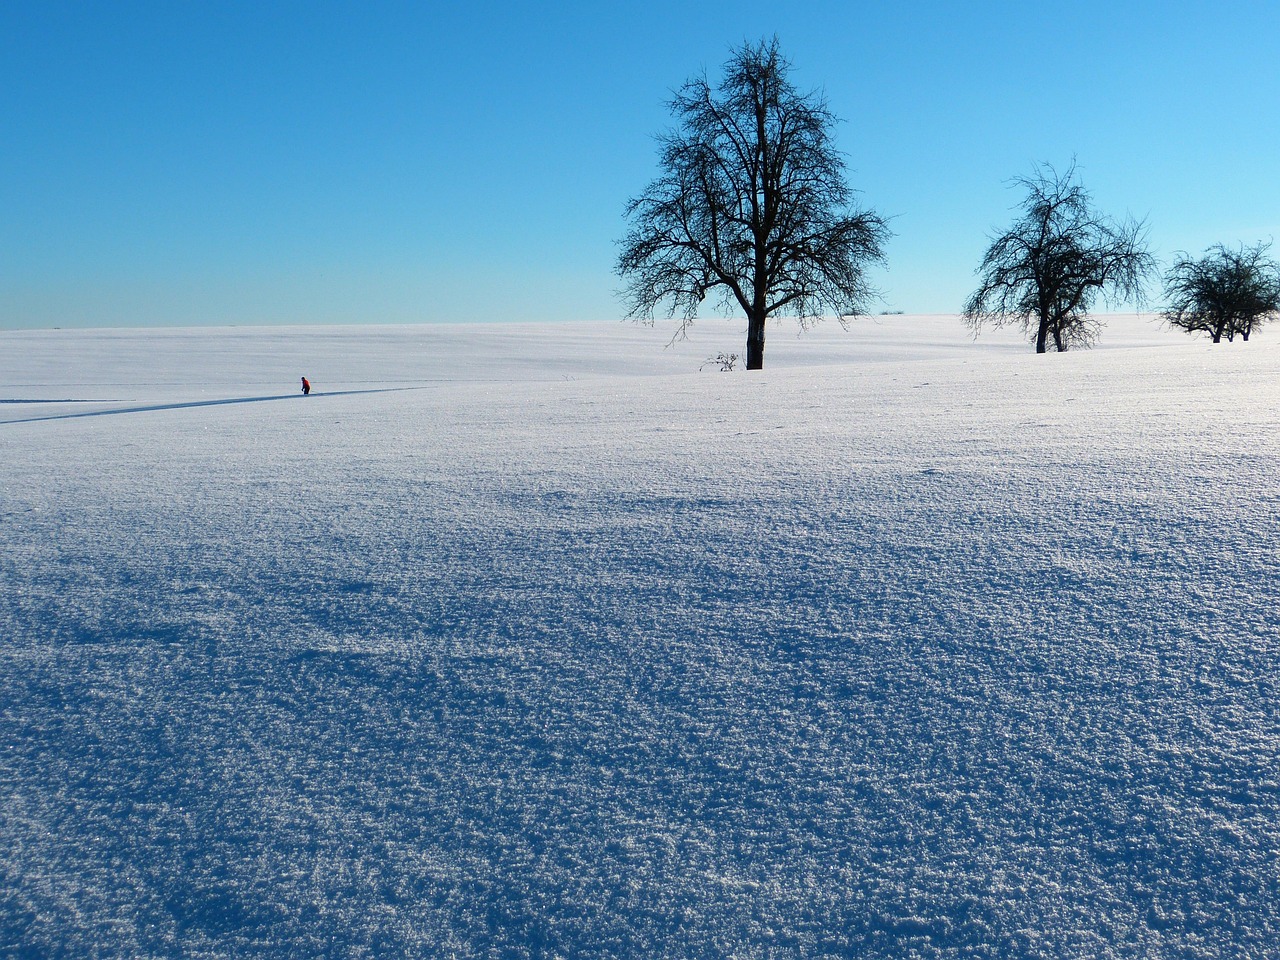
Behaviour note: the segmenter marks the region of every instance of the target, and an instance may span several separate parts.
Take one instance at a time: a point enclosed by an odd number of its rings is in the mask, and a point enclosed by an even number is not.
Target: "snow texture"
[[[709,321],[669,349],[670,329],[615,324],[0,332],[0,955],[40,957],[1275,957],[1280,950],[1280,486],[1280,334],[1218,347],[1159,329],[1150,317],[1115,317],[1099,350],[1037,357],[1013,334],[970,340],[955,317],[886,317],[807,332],[771,327],[762,374],[698,369],[709,356],[741,350],[741,324]]]

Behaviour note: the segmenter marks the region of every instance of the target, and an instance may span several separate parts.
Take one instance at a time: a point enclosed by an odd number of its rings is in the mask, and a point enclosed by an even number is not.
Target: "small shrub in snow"
[[[729,372],[734,370],[736,363],[739,358],[736,353],[721,353],[716,356],[708,359],[700,366],[700,370],[704,369],[709,365],[716,366],[721,372]]]

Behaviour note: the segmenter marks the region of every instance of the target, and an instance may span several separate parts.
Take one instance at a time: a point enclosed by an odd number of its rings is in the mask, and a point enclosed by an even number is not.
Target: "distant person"
[[[301,379],[301,387],[303,395],[308,395],[311,389],[311,385],[308,379],[304,375]]]

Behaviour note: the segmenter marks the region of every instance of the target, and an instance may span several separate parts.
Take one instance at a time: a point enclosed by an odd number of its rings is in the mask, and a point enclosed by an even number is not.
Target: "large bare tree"
[[[1089,346],[1096,340],[1101,324],[1088,313],[1099,293],[1110,303],[1142,302],[1146,278],[1155,268],[1155,260],[1147,250],[1144,224],[1131,218],[1119,223],[1096,212],[1072,165],[1063,175],[1047,165],[1038,167],[1032,176],[1014,179],[1027,193],[1019,217],[1008,231],[995,236],[977,271],[982,282],[964,307],[964,320],[977,334],[984,325],[1020,324],[1032,336],[1037,354],[1046,352],[1050,339],[1059,353],[1073,346]]]
[[[788,79],[789,65],[775,39],[734,49],[717,89],[704,76],[687,81],[670,104],[679,126],[661,138],[661,174],[626,209],[632,227],[623,241],[616,269],[627,283],[631,317],[650,321],[659,308],[684,317],[678,335],[685,333],[707,295],[716,292],[727,310],[742,309],[747,317],[746,368],[763,367],[766,319],[791,314],[809,323],[829,310],[843,321],[864,312],[874,293],[865,276],[865,265],[883,261],[883,248],[889,234],[885,220],[873,212],[855,209],[842,158],[830,137],[836,120],[819,93],[800,94]]]
[[[1166,306],[1162,314],[1169,325],[1190,333],[1204,332],[1217,344],[1225,334],[1229,341],[1239,334],[1245,342],[1257,327],[1280,316],[1280,265],[1267,256],[1270,244],[1261,243],[1232,250],[1220,244],[1213,245],[1200,259],[1182,253],[1166,274],[1164,284]]]

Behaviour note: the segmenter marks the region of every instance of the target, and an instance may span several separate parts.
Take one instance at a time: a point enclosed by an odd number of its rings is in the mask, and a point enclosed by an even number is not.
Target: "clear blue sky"
[[[991,230],[1007,223],[1019,197],[1006,183],[1038,161],[1077,165],[1101,210],[1148,217],[1157,254],[1280,237],[1280,4],[1276,0],[926,3],[903,0],[685,3],[299,2],[79,2],[8,0],[0,5],[0,328],[99,325],[612,319],[623,314],[612,269],[626,201],[656,174],[654,134],[667,127],[670,90],[705,68],[714,78],[733,44],[777,34],[801,87],[821,87],[843,122],[837,135],[864,203],[894,218],[883,309],[954,313],[973,286],[973,271]]]

